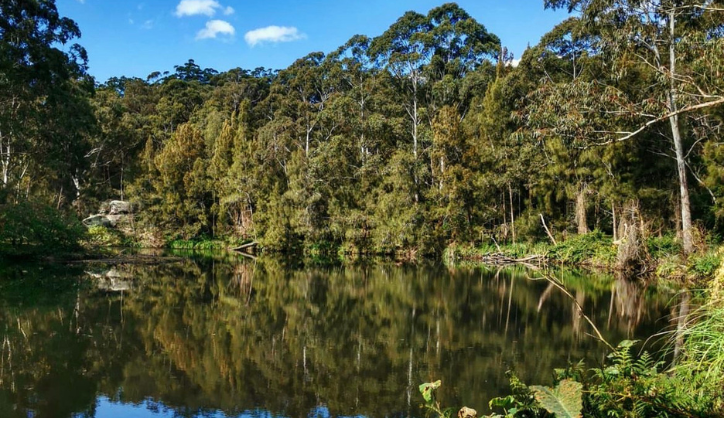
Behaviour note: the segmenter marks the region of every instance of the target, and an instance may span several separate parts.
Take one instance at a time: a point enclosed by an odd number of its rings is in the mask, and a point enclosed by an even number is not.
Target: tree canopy
[[[1,204],[33,199],[88,215],[104,200],[120,197],[140,205],[140,225],[164,240],[211,238],[260,241],[269,250],[307,249],[373,253],[439,254],[449,245],[531,241],[547,238],[541,217],[558,239],[597,229],[619,238],[621,224],[639,223],[646,232],[678,234],[687,253],[695,249],[698,228],[720,231],[722,212],[721,124],[724,117],[724,85],[721,77],[724,11],[720,1],[544,0],[542,7],[570,10],[571,14],[514,62],[498,37],[454,2],[441,5],[426,13],[407,12],[379,36],[356,35],[332,53],[312,52],[283,70],[237,69],[221,72],[201,66],[191,59],[167,72],[155,72],[145,79],[120,76],[93,87],[83,48],[69,43],[81,34],[75,22],[59,16],[52,0],[5,1],[0,4],[0,156],[3,174]]]

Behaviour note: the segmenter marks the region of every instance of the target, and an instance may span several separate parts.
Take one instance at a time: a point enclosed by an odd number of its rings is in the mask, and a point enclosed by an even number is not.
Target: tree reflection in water
[[[178,416],[318,416],[423,416],[417,385],[442,378],[440,397],[445,405],[469,405],[484,413],[489,399],[507,392],[506,370],[513,369],[527,382],[550,383],[553,369],[586,357],[591,364],[605,357],[605,347],[587,335],[589,331],[568,298],[544,281],[528,279],[525,270],[449,270],[441,267],[380,265],[327,268],[293,268],[271,259],[203,258],[178,264],[147,266],[120,266],[103,270],[40,270],[5,272],[0,279],[0,337],[3,341],[0,362],[0,416],[95,416],[97,408],[123,415],[122,406],[133,405],[151,415],[154,409]],[[608,341],[647,337],[663,328],[670,295],[657,293],[638,283],[608,277],[564,272],[559,276]]]

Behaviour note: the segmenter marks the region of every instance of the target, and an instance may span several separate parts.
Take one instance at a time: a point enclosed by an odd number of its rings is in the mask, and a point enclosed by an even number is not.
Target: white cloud
[[[206,23],[206,27],[198,32],[196,36],[196,40],[209,39],[209,38],[214,39],[220,34],[222,35],[235,36],[235,30],[233,26],[229,23],[225,21],[221,20],[211,20]]]
[[[143,29],[149,30],[153,28],[153,20],[146,20],[141,26],[142,30]]]
[[[268,26],[250,31],[245,34],[244,38],[247,43],[248,44],[253,47],[260,43],[269,42],[275,43],[284,42],[289,42],[301,39],[306,38],[305,34],[299,32],[297,28],[295,27]]]
[[[181,0],[176,8],[175,15],[178,17],[200,15],[213,16],[216,12],[216,10],[222,7],[217,0]]]
[[[505,64],[514,67],[518,67],[518,66],[520,63],[520,59],[512,59]]]
[[[229,6],[225,8],[223,12],[225,16],[226,15],[230,15],[234,14],[235,11],[233,7]]]

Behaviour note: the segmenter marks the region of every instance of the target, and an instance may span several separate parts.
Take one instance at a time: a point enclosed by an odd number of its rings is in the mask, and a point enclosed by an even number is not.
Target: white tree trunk
[[[676,157],[678,175],[681,200],[681,213],[683,244],[684,253],[688,254],[692,253],[694,248],[693,243],[692,223],[688,184],[687,179],[686,170],[685,155],[679,125],[678,115],[672,115],[669,119]],[[677,112],[675,79],[676,71],[675,30],[675,10],[672,8],[669,12],[669,26],[670,34],[669,52],[670,70],[669,75],[670,83],[670,87],[668,95],[669,99],[669,107],[671,112]]]

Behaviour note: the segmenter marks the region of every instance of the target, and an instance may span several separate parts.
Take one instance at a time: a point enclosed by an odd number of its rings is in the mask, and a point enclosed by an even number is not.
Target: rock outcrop
[[[100,206],[98,214],[90,216],[82,221],[83,224],[88,227],[100,226],[107,227],[117,227],[122,224],[130,224],[133,211],[133,207],[130,202],[114,200],[103,204]]]

